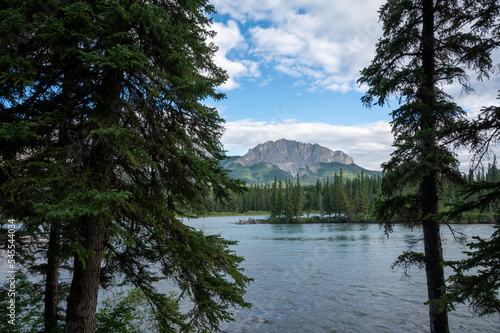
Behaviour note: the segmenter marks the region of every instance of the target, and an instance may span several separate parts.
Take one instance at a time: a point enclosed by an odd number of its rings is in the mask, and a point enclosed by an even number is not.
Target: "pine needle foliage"
[[[225,97],[215,89],[227,79],[227,74],[212,62],[217,47],[209,41],[215,34],[210,28],[214,7],[204,0],[154,1],[130,0],[107,1],[3,1],[0,12],[0,153],[1,209],[4,217],[16,219],[21,225],[18,235],[35,239],[48,239],[48,246],[41,249],[32,243],[19,244],[19,248],[27,251],[22,263],[30,269],[36,261],[35,252],[40,251],[49,263],[39,271],[48,277],[47,288],[57,303],[57,271],[63,266],[73,272],[66,319],[66,331],[92,332],[99,282],[127,282],[142,290],[153,306],[156,319],[166,330],[217,330],[220,322],[231,319],[229,309],[233,306],[250,306],[242,297],[248,280],[239,265],[243,260],[228,248],[234,243],[217,236],[209,236],[184,225],[177,217],[203,213],[208,207],[208,198],[213,191],[218,199],[225,199],[229,190],[238,191],[242,184],[229,178],[219,164],[226,156],[220,141],[223,131],[223,122],[216,109],[203,102],[209,99],[217,101]],[[180,314],[155,286],[162,279],[173,280],[195,307],[187,314]],[[49,332],[56,313],[45,314]]]

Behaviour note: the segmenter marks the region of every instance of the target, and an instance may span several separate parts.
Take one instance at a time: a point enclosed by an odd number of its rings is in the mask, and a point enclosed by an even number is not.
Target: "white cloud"
[[[271,77],[269,77],[259,83],[258,86],[262,88],[268,85],[269,85],[269,83],[274,79]]]
[[[450,85],[445,87],[445,91],[453,97],[455,102],[470,114],[473,116],[476,115],[481,108],[493,105],[500,105],[500,100],[497,99],[500,87],[500,77],[496,76],[488,80],[480,82],[474,80],[471,82],[471,86],[474,90],[474,92],[467,94],[464,93],[461,86],[457,84]]]
[[[381,32],[377,11],[385,0],[358,0],[354,2],[323,0],[312,1],[306,0],[270,0],[266,1],[248,0],[244,1],[214,0],[214,4],[219,13],[228,15],[233,19],[245,24],[248,28],[248,32],[245,36],[249,53],[259,58],[261,63],[287,75],[308,80],[312,90],[321,90],[326,89],[344,92],[355,88],[355,82],[361,69],[369,64],[374,54],[375,44]]]
[[[282,138],[308,143],[316,143],[334,150],[341,150],[353,158],[356,164],[371,170],[380,170],[380,164],[388,160],[393,149],[391,146],[393,139],[390,129],[390,125],[386,122],[379,122],[356,126],[343,126],[320,123],[297,123],[295,119],[288,119],[284,121],[254,121],[249,119],[225,123],[226,129],[222,142],[229,155],[243,155],[250,149],[261,143],[278,140]]]
[[[283,56],[295,56],[300,53],[305,46],[305,42],[297,36],[281,29],[271,27],[266,29],[259,27],[250,28],[251,39],[254,45],[252,52],[260,54],[264,58],[269,58]]]
[[[346,82],[342,83],[344,84],[340,84],[334,83],[325,87],[326,90],[330,90],[331,91],[345,93],[350,91],[354,89]]]
[[[243,155],[259,144],[269,141],[275,141],[283,138],[306,143],[315,143],[333,150],[340,150],[352,157],[357,165],[370,170],[381,170],[381,164],[389,160],[391,153],[395,150],[392,146],[393,140],[390,124],[384,121],[354,126],[342,126],[323,123],[297,123],[295,119],[287,119],[283,121],[255,121],[250,118],[238,121],[225,123],[226,130],[222,138],[222,143],[230,156]],[[467,173],[471,156],[467,149],[456,151],[462,173]],[[493,149],[493,153],[500,155],[500,148],[496,145]]]
[[[215,63],[224,69],[228,72],[229,78],[226,83],[219,88],[223,90],[231,90],[239,87],[238,79],[244,77],[259,77],[260,73],[258,68],[259,66],[257,62],[249,60],[239,57],[230,55],[231,52],[245,51],[248,47],[242,35],[236,22],[229,20],[226,25],[222,23],[214,23],[212,27],[218,34],[212,40],[219,48],[215,56]]]
[[[359,77],[359,71],[369,65],[375,54],[375,45],[381,34],[378,10],[386,0],[358,0],[354,1],[328,0],[247,0],[243,1],[225,0],[211,0],[218,12],[232,18],[226,25],[216,23],[216,30],[221,32],[222,46],[216,60],[219,65],[228,70],[231,78],[224,88],[231,89],[239,86],[238,79],[246,77],[255,77],[259,75],[259,67],[264,65],[286,75],[307,81],[310,91],[329,90],[343,93],[352,90],[359,90],[355,82]],[[469,109],[476,109],[495,101],[497,93],[492,84],[477,83],[477,88],[490,90],[487,94],[481,93],[479,97],[473,94],[456,101]],[[243,36],[235,21],[239,22],[246,28]],[[500,51],[494,55],[494,63],[500,62]],[[246,50],[230,57],[231,50]],[[247,62],[243,60],[250,54],[255,61]],[[461,91],[457,91],[453,96],[459,96]]]

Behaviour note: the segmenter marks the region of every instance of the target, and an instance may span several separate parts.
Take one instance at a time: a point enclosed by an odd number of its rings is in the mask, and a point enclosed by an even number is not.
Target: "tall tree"
[[[0,151],[1,209],[6,216],[14,218],[23,224],[20,233],[37,238],[41,236],[49,238],[46,273],[46,332],[56,331],[57,304],[62,304],[57,294],[58,270],[62,263],[70,267],[73,275],[67,305],[66,332],[92,332],[100,283],[107,277],[131,283],[145,292],[163,330],[215,330],[221,321],[231,319],[228,309],[233,305],[250,306],[242,298],[248,278],[243,275],[239,266],[242,259],[227,248],[232,243],[217,236],[207,236],[184,225],[174,216],[203,211],[210,206],[208,193],[213,190],[217,198],[226,198],[228,189],[239,190],[240,184],[230,179],[219,163],[225,156],[221,145],[222,121],[216,110],[201,102],[208,98],[218,101],[225,96],[214,89],[228,78],[212,61],[216,46],[206,40],[214,34],[209,28],[214,8],[205,0],[169,1],[120,0],[114,1],[54,1],[49,8],[41,7],[42,1],[4,1],[0,14],[1,72],[0,105]],[[188,297],[194,306],[188,315],[181,314],[170,299],[156,290],[155,281],[169,279],[177,283],[183,297]]]
[[[339,175],[335,174],[334,181],[332,188],[332,197],[334,212],[339,215],[350,216],[352,213],[352,206],[347,195],[344,190],[343,172],[341,168]]]
[[[299,220],[302,214],[303,204],[303,196],[304,196],[303,192],[304,192],[300,182],[300,178],[298,173],[297,172],[296,179],[296,184],[294,188],[293,196],[294,204],[295,202],[294,211],[294,216],[295,216],[297,220]]]
[[[322,202],[323,204],[322,206],[326,215],[331,215],[334,211],[334,207],[332,195],[332,187],[330,184],[330,180],[328,176],[327,179],[322,189],[323,193],[323,198]],[[336,177],[336,173],[334,177],[335,179]]]
[[[366,106],[384,105],[394,96],[399,97],[400,107],[392,112],[392,130],[395,136],[395,150],[390,161],[382,165],[386,173],[383,186],[384,201],[378,205],[378,218],[389,223],[395,216],[410,223],[421,223],[424,235],[425,261],[429,301],[440,298],[445,284],[442,265],[443,259],[439,229],[438,210],[440,179],[447,178],[457,182],[461,179],[456,171],[458,162],[446,145],[449,139],[449,130],[464,113],[443,90],[442,85],[457,81],[466,91],[470,90],[466,69],[474,69],[481,75],[488,75],[492,67],[490,56],[493,46],[487,36],[469,29],[475,18],[463,16],[465,1],[451,0],[390,0],[380,8],[380,18],[383,24],[383,36],[378,43],[375,57],[370,66],[362,70],[359,82],[368,84],[368,90],[362,101]],[[447,310],[435,306],[431,302],[429,309],[431,332],[449,332]],[[474,8],[476,4],[469,3]]]

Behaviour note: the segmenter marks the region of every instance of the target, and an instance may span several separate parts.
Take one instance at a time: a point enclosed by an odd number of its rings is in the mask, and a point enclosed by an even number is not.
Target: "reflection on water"
[[[219,233],[224,237],[240,241],[233,249],[247,260],[243,263],[246,274],[256,280],[250,284],[246,299],[254,304],[251,310],[234,309],[235,321],[221,325],[225,332],[428,332],[428,307],[424,304],[427,295],[424,272],[415,269],[410,272],[412,279],[401,280],[401,270],[389,268],[395,259],[412,244],[415,251],[423,251],[420,229],[412,231],[395,225],[395,231],[388,239],[378,224],[366,224],[238,225],[231,223],[249,217],[224,217],[191,220],[187,223],[208,233]],[[473,318],[466,307],[461,307],[450,315],[451,332],[500,332],[499,317]],[[442,228],[445,259],[459,259],[467,248],[463,243],[456,242],[448,229]],[[454,228],[469,236],[478,235],[489,237],[493,231],[493,225],[459,225]]]

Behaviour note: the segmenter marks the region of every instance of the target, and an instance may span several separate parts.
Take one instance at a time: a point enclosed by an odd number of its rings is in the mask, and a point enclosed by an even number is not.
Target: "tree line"
[[[248,212],[258,212],[268,214],[271,220],[286,222],[298,221],[301,217],[308,216],[312,213],[319,215],[321,219],[334,216],[339,217],[344,220],[350,219],[375,221],[373,214],[377,202],[382,199],[382,174],[370,176],[362,173],[353,178],[344,177],[341,169],[340,174],[336,173],[322,182],[318,179],[315,185],[301,185],[299,173],[295,178],[282,179],[275,178],[272,184],[248,184],[245,191],[231,191],[227,201],[211,200],[212,212],[217,213],[225,212],[229,213],[244,214]],[[449,211],[449,206],[458,202],[472,202],[477,201],[477,197],[485,193],[485,190],[469,195],[461,193],[462,186],[448,181],[442,181],[443,193],[440,200],[441,212]],[[490,163],[462,175],[463,184],[470,184],[493,183],[500,180],[500,172],[497,166],[496,156]],[[494,213],[497,208],[497,202],[491,201],[486,209],[475,209],[454,220],[460,222],[488,221],[493,222],[497,221]],[[406,190],[411,191],[411,187]]]
[[[363,173],[354,178],[344,178],[342,169],[339,174],[335,173],[332,177],[328,177],[323,183],[319,179],[315,185],[301,185],[299,173],[294,179],[290,178],[284,180],[275,178],[273,184],[251,184],[247,186],[247,191],[241,192],[231,192],[228,202],[221,202],[213,201],[213,212],[224,212],[245,213],[249,211],[264,211],[270,214],[270,218],[285,221],[297,221],[301,216],[313,213],[319,214],[323,217],[328,216],[340,215],[350,216],[354,214],[369,214],[380,195],[382,177],[378,175],[369,176]]]

